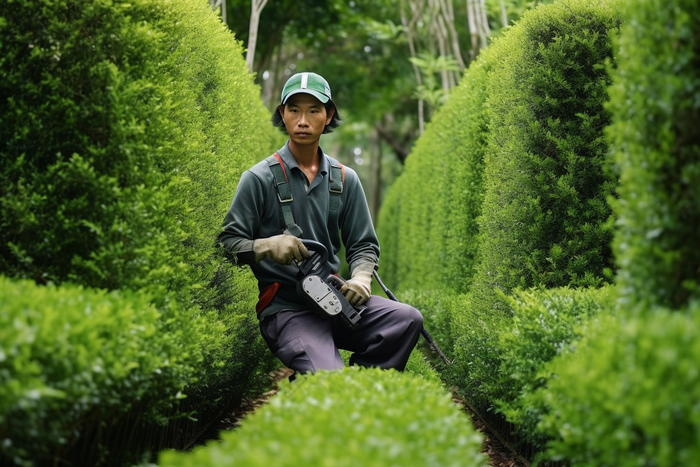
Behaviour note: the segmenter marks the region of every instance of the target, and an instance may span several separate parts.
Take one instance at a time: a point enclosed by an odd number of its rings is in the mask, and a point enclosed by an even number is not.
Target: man
[[[403,370],[422,330],[423,317],[415,308],[371,294],[372,273],[377,266],[380,249],[360,180],[354,170],[342,166],[324,153],[320,146],[320,137],[339,125],[340,119],[327,81],[316,73],[299,73],[289,78],[282,91],[281,102],[272,117],[273,123],[288,134],[289,140],[276,154],[243,173],[218,239],[234,262],[250,265],[258,281],[261,297],[256,307],[262,335],[271,350],[285,366],[299,373],[343,368],[344,364],[337,349],[351,350],[350,364]],[[337,255],[344,244],[351,277],[339,290],[353,306],[366,306],[356,329],[352,330],[339,320],[331,320],[312,310],[295,290],[300,262],[309,257],[309,252],[301,239],[315,240],[325,246],[331,271],[337,273],[341,263]]]

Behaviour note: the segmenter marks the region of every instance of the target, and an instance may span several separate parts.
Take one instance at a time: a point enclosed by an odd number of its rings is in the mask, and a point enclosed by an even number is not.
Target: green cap
[[[330,87],[324,78],[317,74],[309,72],[298,73],[289,78],[285,85],[281,94],[281,103],[285,104],[289,97],[295,94],[302,93],[306,93],[312,95],[324,104],[331,100],[331,92]]]

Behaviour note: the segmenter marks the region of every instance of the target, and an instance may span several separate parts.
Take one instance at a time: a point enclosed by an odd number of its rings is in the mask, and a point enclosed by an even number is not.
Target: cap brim
[[[300,89],[293,91],[286,95],[286,96],[282,102],[282,104],[286,104],[289,98],[293,95],[302,93],[309,94],[315,97],[320,101],[325,104],[330,100],[328,96],[313,90],[309,89]]]

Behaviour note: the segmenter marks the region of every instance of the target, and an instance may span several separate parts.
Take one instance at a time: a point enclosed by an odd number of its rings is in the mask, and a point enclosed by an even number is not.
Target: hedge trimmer
[[[299,268],[297,287],[297,294],[305,300],[310,307],[320,315],[331,318],[340,318],[350,329],[356,329],[366,306],[353,307],[339,291],[345,281],[340,277],[331,273],[327,260],[327,251],[324,245],[316,241],[310,240],[302,240],[309,251],[310,255],[306,260],[296,263]],[[452,363],[444,354],[424,327],[420,332],[427,342],[430,349],[439,355],[447,365]],[[389,299],[399,302],[392,292],[382,282],[376,270],[372,273],[382,289]]]

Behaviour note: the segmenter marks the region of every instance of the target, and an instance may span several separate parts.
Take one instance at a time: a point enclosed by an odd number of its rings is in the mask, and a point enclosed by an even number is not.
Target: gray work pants
[[[340,369],[345,365],[337,349],[352,351],[349,364],[386,369],[394,368],[400,371],[404,370],[410,354],[416,344],[423,326],[423,318],[419,311],[411,306],[376,296],[371,296],[366,304],[367,309],[363,312],[357,330],[351,330],[339,319],[330,319],[320,316],[312,310],[298,311],[283,311],[265,318],[260,324],[261,334],[276,357],[287,367],[301,374],[323,370]]]

